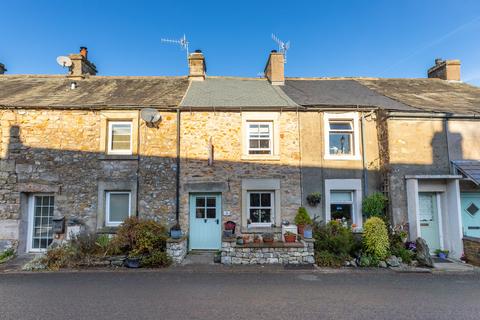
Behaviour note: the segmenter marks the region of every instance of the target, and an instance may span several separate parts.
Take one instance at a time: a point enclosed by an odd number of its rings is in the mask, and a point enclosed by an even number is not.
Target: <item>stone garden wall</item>
[[[468,263],[478,266],[480,266],[480,238],[466,237],[463,238],[464,250],[464,254],[466,259]]]
[[[184,237],[180,239],[168,239],[167,242],[167,253],[170,257],[172,260],[174,264],[180,264],[184,259],[187,254],[187,237]]]
[[[261,243],[251,243],[243,245],[237,245],[234,240],[228,241],[224,240],[222,243],[222,253],[221,262],[224,264],[312,264],[315,262],[314,257],[314,241],[312,240],[305,239],[295,243],[291,243],[275,242],[271,244]]]

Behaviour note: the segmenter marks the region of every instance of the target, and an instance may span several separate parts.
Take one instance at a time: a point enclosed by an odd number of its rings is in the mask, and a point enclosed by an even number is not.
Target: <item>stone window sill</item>
[[[235,238],[223,238],[222,241],[225,242],[232,242],[232,246],[233,246],[237,248],[304,248],[305,246],[303,242],[299,241],[292,243],[288,243],[280,241],[275,241],[271,243],[263,243],[265,242],[256,243],[252,242],[241,245],[235,243]]]
[[[247,234],[251,233],[255,234],[255,233],[259,234],[264,233],[281,233],[281,228],[277,227],[242,227],[241,230],[242,233],[247,233]]]
[[[280,161],[280,156],[278,155],[242,155],[241,160],[256,161]]]
[[[99,156],[100,161],[101,160],[139,160],[139,156],[137,155],[115,155],[107,154],[103,154]]]

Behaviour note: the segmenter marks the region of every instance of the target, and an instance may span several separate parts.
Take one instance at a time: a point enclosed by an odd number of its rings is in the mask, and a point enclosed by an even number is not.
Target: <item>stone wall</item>
[[[189,192],[216,192],[222,194],[222,211],[229,211],[232,216],[223,216],[223,222],[231,220],[237,223],[238,230],[247,227],[241,224],[242,206],[242,179],[279,179],[281,186],[281,218],[292,221],[301,203],[299,136],[296,112],[286,112],[278,113],[280,134],[279,159],[263,160],[244,159],[242,152],[242,113],[235,111],[231,112],[182,112],[181,127],[181,178],[180,219],[183,227],[188,231],[189,217]],[[208,165],[210,138],[214,147],[214,158],[213,165]]]
[[[174,264],[178,264],[182,263],[187,253],[187,243],[188,245],[187,237],[184,237],[180,239],[168,239],[167,242],[167,246],[166,250],[168,255],[169,255],[172,260]]]
[[[127,157],[109,157],[100,151],[102,143],[101,110],[51,110],[31,109],[5,110],[0,111],[1,140],[0,149],[0,221],[21,221],[25,224],[27,211],[25,200],[21,201],[23,195],[38,192],[54,193],[55,199],[55,215],[65,215],[68,219],[76,219],[91,229],[97,228],[97,214],[100,210],[98,186],[100,182],[136,184],[138,179],[138,215],[152,217],[163,222],[172,223],[175,219],[176,125],[176,117],[174,112],[162,112],[163,119],[158,128],[147,128],[144,122],[140,120],[139,137],[139,156]],[[27,235],[20,233],[19,238]],[[124,112],[132,113],[132,109]],[[21,231],[27,229],[20,226]]]
[[[468,237],[464,237],[463,240],[464,250],[464,254],[466,259],[468,263],[478,266],[480,266],[480,239],[478,238]]]
[[[314,257],[314,241],[305,239],[295,243],[291,243],[275,242],[271,244],[262,243],[256,244],[254,243],[242,245],[237,245],[234,240],[232,241],[223,240],[222,245],[222,253],[221,262],[224,264],[312,264],[315,262]]]

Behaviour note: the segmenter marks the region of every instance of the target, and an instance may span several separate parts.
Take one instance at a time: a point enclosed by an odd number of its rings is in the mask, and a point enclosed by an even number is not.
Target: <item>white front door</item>
[[[52,223],[54,212],[54,196],[50,194],[32,194],[29,199],[29,226],[27,244],[27,251],[32,252],[38,252],[45,251],[52,242],[53,240]]]
[[[419,213],[420,225],[421,237],[426,241],[429,248],[432,253],[437,249],[441,249],[440,235],[439,208],[439,203],[438,194],[434,192],[419,192]]]

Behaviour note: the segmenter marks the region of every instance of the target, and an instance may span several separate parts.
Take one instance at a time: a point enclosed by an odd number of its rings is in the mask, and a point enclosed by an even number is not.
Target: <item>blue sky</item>
[[[188,72],[185,55],[177,46],[160,43],[161,37],[178,38],[185,32],[190,41],[190,49],[202,49],[206,56],[209,75],[255,76],[262,71],[269,51],[276,47],[270,36],[272,32],[291,43],[286,70],[287,76],[321,77],[326,76],[423,77],[436,57],[462,59],[462,79],[480,86],[480,1],[421,1],[417,0],[387,1],[231,1],[54,1],[40,1],[2,0],[0,24],[0,61],[6,65],[10,73],[28,73],[57,74],[65,72],[54,62],[57,56],[77,52],[80,46],[88,46],[90,59],[96,64],[101,75],[184,75]]]

